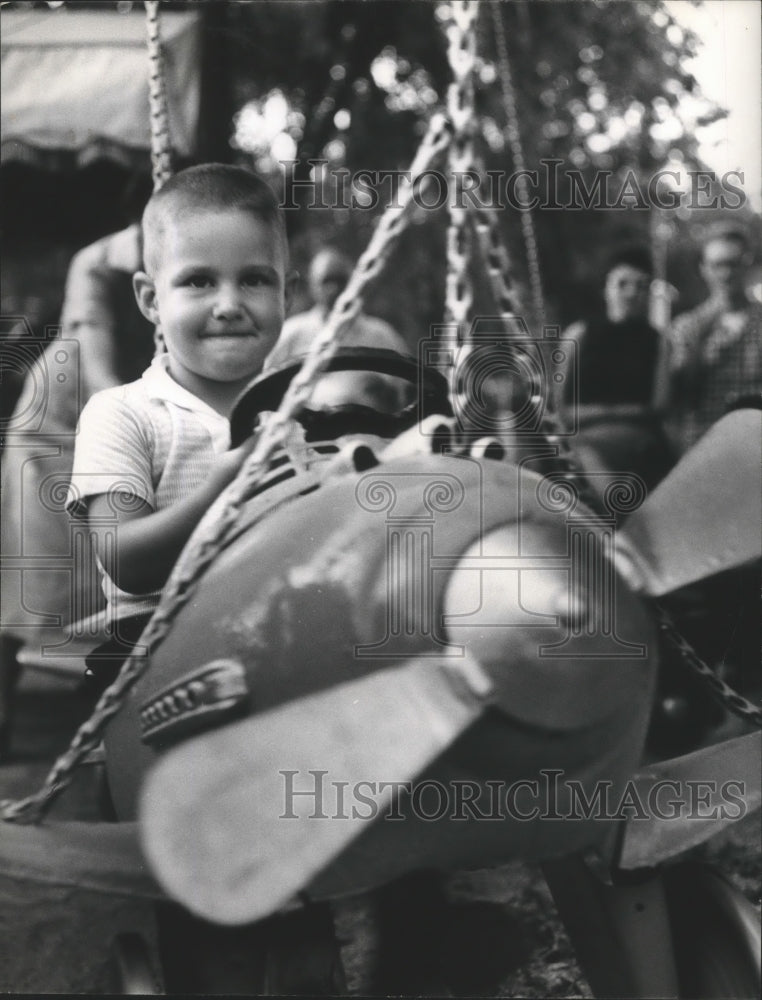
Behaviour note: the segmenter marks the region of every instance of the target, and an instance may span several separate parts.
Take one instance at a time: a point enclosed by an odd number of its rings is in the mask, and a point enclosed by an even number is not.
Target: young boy
[[[138,381],[93,395],[81,415],[67,507],[86,511],[91,530],[97,533],[109,604],[125,654],[138,637],[183,546],[209,506],[236,475],[250,447],[228,450],[230,440],[228,420],[235,397],[258,372],[279,335],[295,276],[289,272],[284,220],[272,191],[261,179],[239,168],[212,164],[191,168],[176,175],[150,200],[143,217],[144,269],[133,276],[139,308],[160,330],[166,349]],[[163,966],[170,992],[187,992],[199,984],[194,969],[225,966],[224,981],[239,986],[278,932],[293,946],[294,935],[302,935],[311,949],[317,936],[326,941],[327,967],[335,963],[333,921],[326,905],[293,915],[282,931],[282,917],[244,930],[248,954],[242,959],[242,936],[224,934],[168,903],[158,909]],[[294,966],[289,954],[276,973],[286,977]]]
[[[144,622],[155,606],[176,559],[205,511],[236,475],[250,447],[230,448],[228,420],[235,397],[258,372],[279,335],[293,282],[289,269],[284,221],[273,193],[263,180],[240,168],[210,163],[180,172],[150,199],[143,217],[144,269],[133,276],[134,289],[141,312],[160,329],[165,349],[138,381],[93,395],[81,414],[67,508],[87,515],[90,528],[98,536],[99,556],[112,620]]]

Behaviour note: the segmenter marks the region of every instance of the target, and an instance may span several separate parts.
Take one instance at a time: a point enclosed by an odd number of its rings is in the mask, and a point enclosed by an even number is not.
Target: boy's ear
[[[133,276],[133,288],[140,311],[149,322],[156,324],[160,321],[156,299],[156,291],[154,282],[145,271],[138,271]]]
[[[284,292],[285,305],[287,313],[293,300],[299,278],[299,272],[292,269],[286,276]]]

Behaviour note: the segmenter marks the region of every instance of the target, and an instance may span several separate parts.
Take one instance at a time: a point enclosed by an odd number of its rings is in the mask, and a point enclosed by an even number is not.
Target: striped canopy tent
[[[142,11],[43,9],[23,6],[3,9],[0,15],[2,66],[2,163],[21,162],[49,169],[87,165],[98,159],[108,159],[130,169],[148,167],[150,132],[145,18]],[[167,96],[172,150],[182,158],[190,158],[195,150],[199,115],[201,30],[198,12],[162,12],[161,21],[165,86]]]

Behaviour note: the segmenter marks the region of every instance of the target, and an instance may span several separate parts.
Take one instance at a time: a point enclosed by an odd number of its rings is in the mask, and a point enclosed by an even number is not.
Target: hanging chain
[[[461,198],[463,184],[461,180],[474,171],[474,75],[476,55],[474,23],[478,12],[478,4],[472,0],[454,0],[450,5],[450,22],[447,27],[448,47],[447,53],[453,78],[447,93],[447,110],[453,131],[448,160],[448,191],[447,270],[445,304],[445,322],[454,326],[451,347],[455,348],[465,341],[468,318],[473,304],[473,290],[469,269],[471,236],[468,224],[467,209]]]
[[[507,327],[519,312],[518,295],[510,280],[511,266],[506,248],[501,239],[495,213],[480,206],[471,206],[471,216],[477,238],[477,242],[494,298]]]
[[[712,668],[704,662],[678,630],[669,615],[660,605],[656,605],[656,609],[660,630],[669,643],[680,652],[682,662],[694,675],[713,698],[734,714],[757,726],[762,728],[762,709],[736,691],[720,678]]]
[[[158,191],[172,174],[168,106],[165,82],[164,63],[161,42],[159,11],[159,0],[146,0],[145,5],[146,17],[147,45],[149,64],[149,100],[151,155],[154,191]]]
[[[159,9],[159,0],[146,0],[146,25],[149,66],[149,115],[153,190],[158,191],[172,174],[171,151],[169,136],[169,119],[163,56],[161,44]],[[164,353],[166,349],[160,326],[156,324],[153,335],[154,343],[154,357]]]
[[[531,200],[521,137],[517,104],[510,65],[500,4],[500,0],[490,0],[489,6],[492,18],[499,65],[499,75],[506,118],[506,133],[511,150],[517,182],[517,192],[523,205],[529,205]],[[531,208],[520,209],[521,226],[527,257],[527,263],[535,318],[540,327],[544,327],[546,321],[545,304],[539,258],[539,250]]]
[[[484,259],[489,280],[505,326],[509,330],[517,312],[516,293],[508,284],[510,271],[508,254],[500,237],[497,221],[493,213],[470,204],[468,210],[459,198],[458,177],[464,177],[477,167],[474,146],[475,101],[474,76],[476,61],[476,22],[479,6],[476,2],[452,2],[450,6],[451,20],[448,26],[448,54],[453,80],[448,91],[448,111],[454,132],[449,154],[450,194],[448,201],[450,220],[447,237],[446,322],[453,325],[458,347],[464,344],[466,324],[473,301],[473,290],[469,271],[470,241],[469,217],[473,214],[478,243]],[[558,452],[559,461],[570,480],[574,480],[581,499],[594,510],[600,510],[600,503],[572,452],[559,417],[552,409],[550,393],[546,393],[546,398],[538,401],[540,419],[538,430]],[[544,316],[544,306],[537,315]],[[519,143],[519,155],[523,161]]]
[[[291,424],[311,395],[324,367],[339,345],[341,335],[361,310],[364,287],[380,272],[410,218],[414,180],[432,165],[450,142],[451,134],[443,115],[435,115],[410,168],[411,180],[400,186],[398,199],[389,206],[380,220],[345,289],[339,297],[321,333],[314,341],[301,369],[292,381],[278,409],[266,419],[256,444],[237,477],[215,504],[214,518],[205,517],[189,541],[165,588],[159,605],[140,639],[140,646],[154,652],[169,632],[176,616],[189,600],[205,571],[214,560],[236,526],[240,509],[268,469],[270,458],[286,438]],[[59,793],[69,785],[75,771],[89,752],[100,743],[107,723],[121,708],[127,694],[148,667],[149,657],[132,652],[115,681],[103,692],[90,717],[77,731],[68,749],[57,759],[39,791],[22,800],[0,802],[0,814],[4,820],[25,823],[39,822]]]
[[[522,334],[522,330],[517,330],[515,322],[519,307],[516,290],[510,285],[510,263],[507,251],[501,239],[496,218],[489,210],[473,207],[473,221],[479,246],[493,294],[500,310],[505,331]],[[537,430],[556,451],[556,457],[566,478],[573,483],[582,501],[592,510],[602,514],[601,502],[591,485],[569,442],[568,434],[559,414],[554,409],[552,395],[546,385],[545,397],[537,401]]]

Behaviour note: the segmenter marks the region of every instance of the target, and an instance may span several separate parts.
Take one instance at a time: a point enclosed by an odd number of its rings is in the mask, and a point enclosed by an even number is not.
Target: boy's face
[[[261,370],[264,361],[279,335],[285,315],[287,288],[285,249],[273,226],[245,211],[234,210],[187,215],[169,222],[163,238],[159,263],[152,275],[137,274],[134,281],[141,310],[152,322],[159,323],[169,355],[169,370],[176,381],[203,399],[210,383],[246,383]]]

